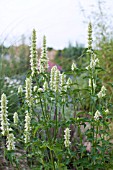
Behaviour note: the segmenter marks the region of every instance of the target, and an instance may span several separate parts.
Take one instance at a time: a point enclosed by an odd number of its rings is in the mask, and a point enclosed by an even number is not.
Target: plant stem
[[[52,151],[50,149],[50,153],[51,161],[53,166],[53,170],[55,170],[55,166],[53,156]]]

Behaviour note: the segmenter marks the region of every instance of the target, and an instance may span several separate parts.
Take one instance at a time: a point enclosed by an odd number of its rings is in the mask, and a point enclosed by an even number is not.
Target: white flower
[[[89,70],[90,66],[88,66],[87,65],[86,70]]]
[[[33,89],[34,92],[38,91],[37,90],[37,86],[34,86]]]
[[[105,96],[106,94],[106,89],[103,85],[101,88],[101,91],[97,94],[98,98],[101,98]]]
[[[8,109],[7,104],[8,102],[5,94],[3,93],[1,97],[1,115],[0,113],[1,125],[2,135],[5,136],[7,136],[9,132],[9,128],[8,117],[7,112],[8,114],[7,107]]]
[[[76,70],[77,68],[76,64],[73,62],[71,68],[72,71]]]
[[[64,133],[64,143],[65,147],[69,147],[71,143],[70,140],[70,131],[72,131],[68,128],[67,127],[64,131],[65,135]]]
[[[105,113],[108,114],[109,112],[108,108],[107,110],[106,108]]]
[[[91,68],[95,68],[98,63],[99,65],[99,59],[95,57],[97,56],[93,53],[91,56],[90,67]]]
[[[12,94],[15,92],[12,90],[9,92]]]
[[[18,113],[16,111],[13,116],[14,124],[17,125],[18,123]]]
[[[92,87],[93,84],[93,88],[95,91],[96,87],[96,84],[93,78],[92,82],[92,86],[91,83],[91,79],[89,79],[89,87]]]
[[[99,118],[101,115],[101,113],[97,110],[95,113],[94,117],[95,121],[99,120]]]
[[[14,142],[15,138],[13,134],[14,133],[10,133],[7,137],[7,144],[6,142],[7,146],[7,150],[15,150],[15,140]]]
[[[23,90],[22,85],[19,85],[18,90],[18,94],[22,94]]]
[[[96,54],[92,53],[91,54],[91,58],[89,66],[86,67],[87,70],[91,69],[95,69],[95,67],[99,65],[99,60],[96,56]]]
[[[43,88],[39,88],[38,91],[40,93],[44,91]]]
[[[67,88],[70,88],[72,83],[71,77],[70,79],[69,77],[66,83],[67,84]]]
[[[25,137],[24,139],[26,144],[27,143],[30,141],[30,137],[31,125],[30,126],[31,122],[31,118],[29,113],[27,112],[26,116],[25,117],[25,135],[24,133]]]
[[[48,84],[46,80],[43,85],[44,92],[45,91],[49,90],[48,89]]]

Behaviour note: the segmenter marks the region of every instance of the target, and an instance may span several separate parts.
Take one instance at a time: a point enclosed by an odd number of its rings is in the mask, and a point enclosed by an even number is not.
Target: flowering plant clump
[[[14,166],[14,168],[20,169],[21,159],[25,158],[30,170],[31,169],[59,170],[62,169],[91,170],[112,169],[113,165],[112,156],[112,145],[110,137],[110,125],[112,118],[112,105],[109,101],[108,90],[108,84],[106,84],[100,78],[99,74],[103,70],[94,49],[93,51],[92,26],[89,22],[88,31],[88,47],[85,51],[86,58],[88,58],[88,64],[81,66],[77,65],[73,62],[69,72],[65,72],[61,73],[57,66],[52,66],[50,73],[48,70],[48,61],[46,41],[46,36],[43,37],[43,44],[41,56],[37,58],[36,37],[36,31],[33,29],[32,39],[30,61],[30,71],[25,80],[25,84],[22,86],[20,85],[17,92],[18,98],[17,107],[17,111],[13,111],[14,114],[8,112],[7,99],[5,94],[2,94],[1,99],[1,108],[0,119],[1,123],[0,127],[1,131],[1,138],[3,139],[4,147],[4,155]],[[17,150],[24,150],[25,155],[18,157],[16,153]],[[105,84],[105,87],[101,85]],[[13,160],[8,158],[14,158]]]

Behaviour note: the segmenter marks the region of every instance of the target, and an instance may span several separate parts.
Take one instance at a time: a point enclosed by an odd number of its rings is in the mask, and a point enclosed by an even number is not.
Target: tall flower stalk
[[[69,147],[71,143],[70,140],[70,131],[72,131],[68,128],[67,127],[64,131],[65,135],[64,133],[64,143],[65,147]]]
[[[43,73],[48,71],[48,66],[49,68],[48,63],[48,59],[49,61],[47,54],[46,40],[46,36],[44,36],[43,39],[43,43],[41,55],[39,62],[40,65],[39,66],[40,72]]]
[[[8,109],[7,104],[8,103],[6,95],[3,93],[1,97],[1,112],[0,116],[1,120],[1,126],[2,134],[3,136],[7,136],[9,133],[9,126],[8,120],[8,116],[7,112],[8,114],[7,107]]]
[[[57,68],[55,71],[54,85],[54,88],[55,92],[60,92],[60,87],[59,89],[60,85],[60,72]]]
[[[32,40],[31,51],[30,58],[31,72],[32,77],[33,76],[37,74],[38,68],[38,64],[37,66],[38,60],[37,54],[36,41],[36,33],[35,29],[33,29],[32,36]]]
[[[92,48],[92,40],[93,42],[92,37],[92,26],[91,21],[88,26],[88,52],[91,52]]]
[[[29,113],[27,111],[25,118],[25,131],[24,135],[25,137],[24,139],[26,144],[27,143],[30,141],[30,137],[31,125],[30,126],[31,122],[31,118]]]
[[[50,88],[53,92],[54,88],[55,75],[55,72],[57,69],[56,65],[55,67],[54,65],[51,70],[50,79]]]
[[[92,145],[93,155],[97,154],[96,153],[95,138],[95,128],[97,129],[97,123],[96,126],[94,120],[98,119],[99,115],[99,114],[98,110],[95,114],[95,110],[96,100],[93,100],[95,95],[96,95],[96,83],[97,73],[96,68],[99,64],[99,61],[95,53],[93,52],[92,47],[92,40],[93,42],[92,35],[92,25],[93,24],[89,23],[88,28],[88,49],[87,51],[89,55],[90,59],[90,63],[88,67],[85,68],[89,71],[88,72],[90,79],[89,79],[90,95],[90,111],[92,114],[92,118],[91,125],[93,130],[92,131]],[[93,161],[93,165],[95,165],[95,161]],[[96,137],[97,135],[96,133]],[[96,132],[97,133],[97,131]]]

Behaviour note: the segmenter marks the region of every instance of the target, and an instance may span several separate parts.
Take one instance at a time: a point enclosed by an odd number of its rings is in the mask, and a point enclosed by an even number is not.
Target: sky
[[[42,39],[43,35],[46,35],[47,39],[47,46],[52,47],[56,49],[61,49],[67,46],[68,46],[69,42],[70,42],[74,45],[75,45],[77,41],[78,43],[87,45],[87,23],[91,20],[87,17],[91,15],[90,14],[92,10],[93,5],[95,5],[97,0],[0,0],[0,43],[2,43],[7,46],[10,45],[17,45],[22,42],[21,41],[21,35],[24,34],[27,38],[26,43],[30,44],[30,39],[28,39],[31,35],[33,28],[35,28],[37,32],[37,46],[40,47],[42,43]],[[113,10],[113,0],[107,0],[107,1],[112,8]],[[80,10],[83,8],[85,9],[85,13],[84,13]],[[84,21],[86,21],[86,22],[85,24]]]

